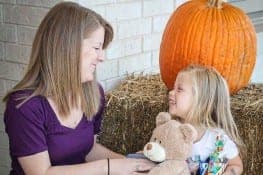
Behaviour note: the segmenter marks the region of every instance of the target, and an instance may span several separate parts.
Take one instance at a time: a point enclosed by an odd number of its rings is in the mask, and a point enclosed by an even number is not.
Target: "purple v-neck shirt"
[[[34,154],[39,153],[44,151],[48,151],[52,166],[61,165],[69,165],[82,163],[85,161],[85,157],[90,151],[94,142],[94,134],[97,134],[100,130],[102,115],[105,105],[104,91],[100,86],[101,102],[100,108],[91,121],[87,120],[85,115],[83,115],[82,119],[74,129],[61,125],[56,115],[45,97],[41,96],[35,96],[18,108],[16,107],[21,101],[17,100],[21,95],[33,93],[30,91],[18,91],[12,94],[8,100],[4,116],[5,127],[9,138],[10,154],[12,162],[12,169],[9,175],[25,175],[19,163],[17,158]]]

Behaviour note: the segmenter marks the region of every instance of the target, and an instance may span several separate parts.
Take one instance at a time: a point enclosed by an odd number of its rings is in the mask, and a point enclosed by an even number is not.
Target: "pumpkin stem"
[[[208,0],[208,6],[211,7],[215,7],[219,9],[221,9],[222,8],[223,0]]]

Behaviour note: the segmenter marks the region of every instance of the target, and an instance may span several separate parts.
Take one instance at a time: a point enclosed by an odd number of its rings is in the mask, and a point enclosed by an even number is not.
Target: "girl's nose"
[[[175,94],[175,90],[171,90],[170,92],[169,90],[169,96],[174,96]]]

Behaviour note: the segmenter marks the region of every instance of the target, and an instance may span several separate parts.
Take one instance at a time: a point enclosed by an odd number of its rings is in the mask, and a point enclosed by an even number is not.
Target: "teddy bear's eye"
[[[160,139],[159,144],[161,144],[161,140]]]

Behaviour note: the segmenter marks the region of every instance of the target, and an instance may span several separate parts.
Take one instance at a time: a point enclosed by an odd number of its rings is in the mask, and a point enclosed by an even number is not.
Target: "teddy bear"
[[[160,112],[156,118],[156,127],[153,131],[151,139],[144,147],[143,152],[144,156],[153,161],[159,163],[155,167],[151,169],[148,175],[190,175],[190,173],[186,159],[190,156],[192,149],[193,142],[197,137],[197,132],[193,126],[189,124],[183,124],[175,120],[173,120],[170,114],[166,112]]]

